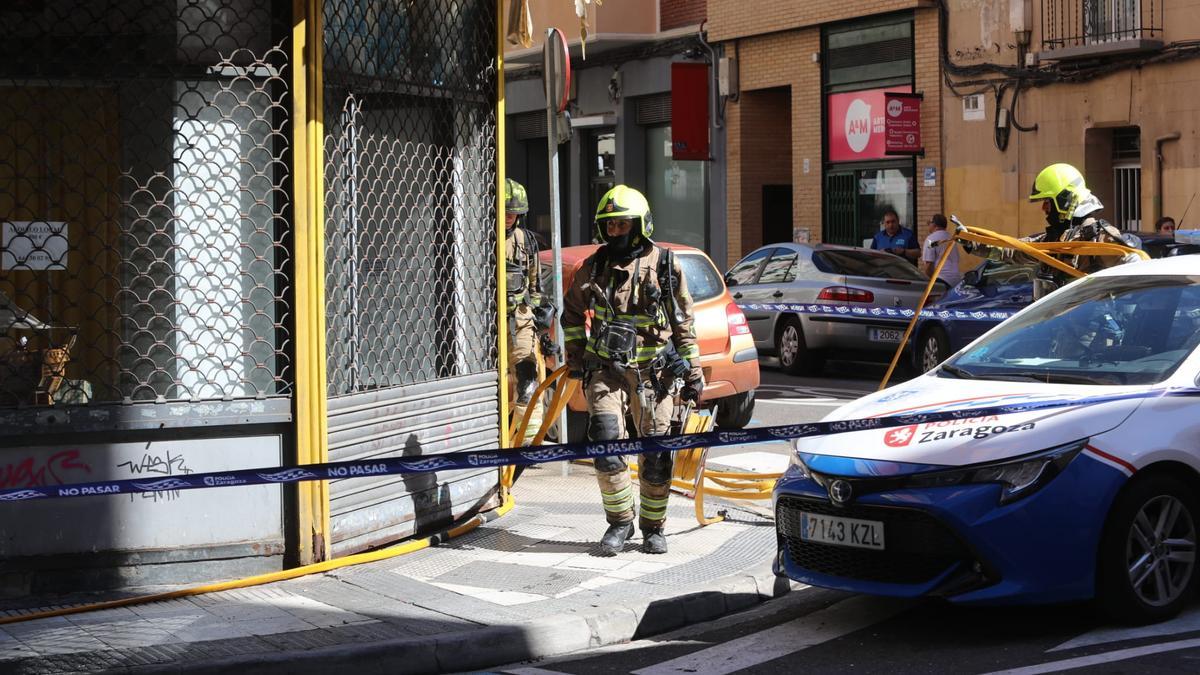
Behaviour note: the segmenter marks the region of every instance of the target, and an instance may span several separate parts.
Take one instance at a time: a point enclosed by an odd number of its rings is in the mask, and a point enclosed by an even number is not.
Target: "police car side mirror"
[[[732,276],[727,274],[724,278],[725,284],[728,287],[732,287],[738,285],[736,280]]]

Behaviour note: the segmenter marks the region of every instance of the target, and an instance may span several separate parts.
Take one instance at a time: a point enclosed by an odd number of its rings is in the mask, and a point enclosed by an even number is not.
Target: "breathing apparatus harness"
[[[619,374],[637,363],[637,329],[635,317],[619,318],[612,297],[617,276],[616,270],[610,270],[608,284],[603,293],[606,315],[602,319],[596,312],[596,299],[593,294],[590,306],[593,323],[589,357],[585,361],[585,373],[607,367]],[[679,354],[669,339],[666,345],[644,368],[635,368],[639,376],[638,394],[644,407],[653,405],[653,400],[662,400],[677,393],[681,382],[690,373],[690,365]],[[641,283],[641,255],[636,256],[632,277],[634,281],[630,306],[637,307],[643,297],[649,299],[660,317],[665,314],[672,328],[677,328],[680,320],[675,299],[675,290],[679,282],[673,271],[673,254],[670,250],[648,243],[660,252],[656,274],[658,284]],[[593,260],[590,280],[595,284],[602,268],[607,267],[608,253],[607,248],[599,250]]]

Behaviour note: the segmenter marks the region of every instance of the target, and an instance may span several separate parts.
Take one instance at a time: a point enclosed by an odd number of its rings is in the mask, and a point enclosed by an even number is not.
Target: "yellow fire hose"
[[[1133,254],[1147,260],[1150,256],[1144,251],[1113,243],[1077,241],[1059,242],[1029,242],[981,228],[965,226],[952,217],[958,227],[947,241],[921,298],[908,325],[880,385],[879,390],[886,388],[939,275],[956,241],[960,239],[994,247],[1012,249],[1023,253],[1058,270],[1077,278],[1084,277],[1086,273],[1050,255],[1123,256]]]
[[[57,609],[18,616],[0,617],[0,625],[150,603],[248,587],[287,580],[355,565],[382,560],[425,549],[437,543],[463,535],[483,524],[503,515],[514,507],[513,496],[505,494],[501,507],[484,514],[478,514],[465,523],[421,540],[411,541],[390,547],[281,571],[161,593]]]
[[[566,381],[556,388],[538,431],[532,440],[531,445],[541,445],[550,428],[559,417],[563,408],[574,394],[581,382],[567,376],[568,368],[564,365],[555,370],[539,384],[530,400],[539,402],[548,388],[556,382]],[[535,407],[529,404],[509,440],[509,447],[516,447],[520,445],[519,439],[523,439]],[[512,487],[515,479],[516,466],[506,466],[501,469],[500,482],[502,489],[506,491]]]

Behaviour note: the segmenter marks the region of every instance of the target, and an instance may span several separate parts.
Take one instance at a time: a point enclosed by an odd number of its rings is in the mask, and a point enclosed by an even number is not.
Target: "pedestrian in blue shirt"
[[[883,228],[874,235],[871,248],[875,250],[883,250],[900,256],[915,264],[919,256],[920,251],[916,235],[912,230],[901,227],[898,213],[893,209],[888,208],[884,213],[881,223]]]

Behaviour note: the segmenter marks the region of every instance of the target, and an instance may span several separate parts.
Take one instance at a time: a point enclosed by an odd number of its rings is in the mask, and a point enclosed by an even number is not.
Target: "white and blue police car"
[[[812,585],[878,595],[940,596],[959,603],[1048,603],[1095,599],[1116,618],[1134,623],[1161,620],[1181,611],[1197,585],[1196,551],[1200,524],[1200,338],[1200,271],[1194,259],[1183,257],[1121,265],[1078,280],[1036,302],[970,344],[928,374],[838,408],[826,421],[978,409],[1038,401],[1105,398],[1110,400],[1032,411],[934,421],[797,440],[791,464],[773,494],[779,535],[775,572]]]

